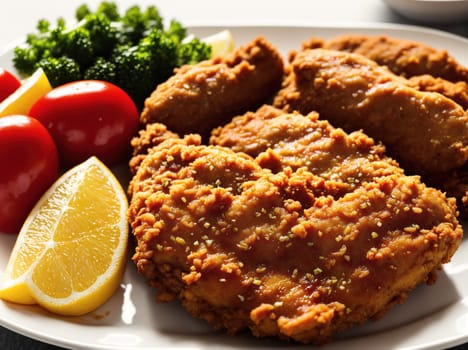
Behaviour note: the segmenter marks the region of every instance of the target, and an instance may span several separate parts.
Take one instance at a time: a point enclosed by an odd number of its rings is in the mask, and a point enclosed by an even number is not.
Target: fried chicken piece
[[[452,82],[445,80],[441,78],[436,78],[430,75],[427,74],[419,76],[410,77],[407,82],[408,86],[413,87],[421,91],[437,92],[453,100],[458,104],[466,111],[468,108],[468,84],[463,81],[456,82]]]
[[[435,174],[432,176],[428,176],[425,180],[427,184],[440,188],[445,192],[446,192],[447,196],[454,197],[458,200],[458,206],[460,214],[463,218],[468,219],[468,164],[462,168],[448,173],[439,174]]]
[[[135,174],[139,166],[149,152],[151,152],[151,148],[164,142],[165,140],[168,145],[182,142],[185,144],[197,145],[201,144],[201,137],[197,134],[188,134],[183,139],[179,139],[179,135],[173,132],[169,131],[165,125],[158,123],[147,124],[146,128],[139,131],[138,135],[131,140],[131,145],[133,149],[132,157],[129,163],[131,174]]]
[[[468,87],[466,69],[460,65],[452,58],[447,56],[447,65],[455,68],[450,68],[463,73],[453,74],[452,82],[446,79],[452,76],[445,73],[442,68],[442,75],[438,69],[432,69],[431,65],[427,64],[427,70],[422,66],[416,70],[412,67],[420,58],[416,59],[410,55],[415,54],[415,47],[419,47],[418,51],[436,52],[435,50],[423,45],[419,43],[402,41],[398,39],[385,37],[377,37],[357,35],[350,35],[335,38],[327,42],[322,39],[313,37],[302,45],[302,50],[319,48],[358,53],[371,59],[383,65],[388,64],[388,68],[393,69],[394,74],[406,76],[408,85],[422,91],[438,92],[447,97],[452,99],[466,110],[468,107]],[[384,44],[392,45],[395,52],[384,49]],[[289,56],[291,62],[296,52],[296,51],[292,51]],[[382,47],[378,46],[374,47],[372,45],[375,41],[379,42]],[[399,41],[401,45],[393,46],[394,41]],[[434,76],[430,74],[441,75],[447,77],[445,79],[438,76]],[[402,47],[400,55],[396,52]],[[421,62],[425,62],[429,58],[424,58]],[[414,75],[413,71],[419,75]],[[432,57],[437,56],[433,53]],[[391,65],[388,61],[392,61]],[[405,66],[409,63],[409,67]]]
[[[434,48],[419,42],[415,42],[386,36],[380,36],[360,35],[356,34],[339,36],[328,41],[323,40],[319,38],[312,38],[302,45],[303,49],[308,49],[319,48],[342,51],[360,54],[369,58],[381,65],[385,65],[396,74],[408,77],[423,75],[428,74],[434,77],[439,77],[449,81],[455,82],[462,81],[468,82],[468,69],[460,64],[445,50],[438,51]]]
[[[247,154],[223,147],[190,144],[189,138],[172,140],[159,134],[160,144],[151,148],[138,167],[129,191],[131,198],[128,216],[137,245],[133,259],[139,271],[158,292],[158,299],[162,301],[177,299],[192,314],[207,321],[215,327],[233,333],[249,328],[255,336],[272,336],[307,343],[324,343],[338,331],[381,315],[394,304],[405,299],[408,292],[423,281],[432,282],[437,269],[452,256],[462,239],[462,230],[457,220],[454,202],[446,199],[442,193],[421,183],[418,177],[405,176],[398,172],[366,181],[339,196],[330,196],[335,190],[336,182],[313,174],[304,167],[294,170],[287,166],[276,173],[263,167]],[[326,136],[322,140],[338,144],[333,148],[338,155],[339,144],[346,149],[347,138]],[[297,116],[297,125],[307,118],[291,114],[291,120]],[[313,115],[307,123],[318,123]],[[328,127],[317,125],[318,129],[328,131]],[[356,144],[355,149],[370,147]]]
[[[396,159],[404,169],[412,173],[427,175],[446,173],[462,167],[466,164],[468,157],[468,116],[460,105],[440,94],[431,92],[422,92],[408,86],[405,79],[395,75],[386,68],[361,55],[324,49],[313,49],[297,52],[288,70],[290,74],[285,79],[281,90],[274,100],[275,106],[291,111],[298,111],[305,114],[313,110],[318,111],[323,118],[349,132],[355,130],[363,129],[366,134],[383,143],[387,150],[387,154]]]
[[[171,130],[180,134],[184,134],[196,132],[207,136],[212,128],[221,125],[230,120],[233,116],[258,107],[274,94],[280,86],[283,72],[283,60],[277,50],[264,37],[258,37],[248,44],[240,48],[226,58],[220,57],[193,65],[186,65],[176,70],[175,74],[165,82],[159,85],[145,102],[145,107],[140,118],[143,125],[155,122],[163,123]]]
[[[249,112],[244,115],[236,117],[228,124],[213,131],[209,142],[214,145],[229,147],[237,152],[244,152],[255,158],[261,166],[277,172],[289,167],[294,170],[305,167],[312,173],[335,183],[333,192],[329,189],[329,194],[335,197],[354,190],[364,182],[370,182],[379,177],[395,174],[403,175],[403,171],[394,160],[385,155],[385,148],[380,144],[375,144],[373,139],[359,131],[354,132],[348,135],[341,129],[334,128],[325,120],[319,120],[319,113],[313,112],[306,116],[302,116],[297,113],[288,113],[268,105],[264,105],[255,112]]]

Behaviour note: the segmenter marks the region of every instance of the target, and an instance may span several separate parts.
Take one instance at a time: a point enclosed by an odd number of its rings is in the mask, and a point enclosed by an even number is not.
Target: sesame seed
[[[264,266],[260,266],[256,268],[256,272],[259,273],[265,272],[266,271],[266,267]]]
[[[274,303],[274,307],[278,308],[279,307],[283,306],[283,302],[281,301],[277,301]]]
[[[186,244],[185,240],[181,237],[177,236],[176,238],[175,236],[175,242],[180,245],[184,245]]]
[[[323,270],[317,267],[317,269],[316,267],[313,271],[314,275],[318,275],[323,272]]]
[[[236,245],[239,249],[243,250],[247,250],[249,249],[249,245],[245,242],[243,241],[236,244]]]

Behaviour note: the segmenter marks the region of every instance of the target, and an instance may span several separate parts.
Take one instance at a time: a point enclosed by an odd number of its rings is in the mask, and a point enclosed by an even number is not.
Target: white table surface
[[[289,0],[285,2],[272,0],[236,0],[232,1],[212,0],[116,0],[120,8],[124,9],[132,5],[137,4],[144,6],[151,4],[156,5],[165,18],[176,18],[186,25],[194,24],[251,23],[258,21],[272,23],[303,23],[324,24],[365,22],[370,23],[380,22],[391,23],[416,24],[393,12],[380,0]],[[75,9],[86,0],[1,0],[0,7],[0,52],[26,34],[34,31],[38,19],[44,18],[54,21],[59,17],[73,18]],[[22,336],[0,327],[0,349],[5,350],[13,349],[18,350],[29,349],[27,350],[59,349]],[[466,23],[461,23],[439,26],[428,23],[418,24],[437,28],[468,37],[468,18]],[[86,2],[92,8],[98,5],[99,0],[87,0]]]

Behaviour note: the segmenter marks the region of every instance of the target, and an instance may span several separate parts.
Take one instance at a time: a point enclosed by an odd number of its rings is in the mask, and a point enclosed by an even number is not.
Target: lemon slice
[[[24,115],[28,115],[29,111],[34,103],[41,97],[51,90],[52,88],[48,79],[43,70],[39,67],[31,76],[24,80],[19,88],[0,103],[0,117],[2,116],[18,114]]]
[[[22,304],[39,304],[49,311],[64,315],[82,315],[99,307],[113,294],[120,282],[124,270],[126,250],[128,239],[128,227],[126,216],[128,204],[126,195],[120,184],[109,169],[94,156],[63,174],[42,197],[33,209],[22,227],[10,257],[0,285],[0,299]]]
[[[228,30],[224,30],[211,35],[206,37],[202,39],[207,44],[211,45],[212,49],[212,57],[219,56],[224,56],[230,53],[234,50],[235,46],[235,42],[232,33]]]

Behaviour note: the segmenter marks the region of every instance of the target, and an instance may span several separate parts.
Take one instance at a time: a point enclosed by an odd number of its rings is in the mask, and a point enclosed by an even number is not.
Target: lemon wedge
[[[22,304],[38,304],[52,312],[63,315],[81,315],[96,309],[109,299],[119,285],[124,270],[126,251],[128,240],[128,226],[126,216],[128,205],[127,197],[119,182],[108,168],[94,156],[64,173],[41,198],[29,215],[19,234],[0,284],[0,299]]]
[[[202,39],[207,44],[211,45],[212,51],[212,57],[219,56],[224,56],[230,53],[234,50],[235,46],[235,42],[234,38],[232,34],[229,30],[223,30],[210,36],[208,36]]]
[[[0,103],[0,117],[2,116],[18,114],[24,115],[28,115],[29,111],[34,103],[41,97],[52,89],[51,85],[47,77],[42,68],[39,68],[29,77],[24,80],[19,88]]]

